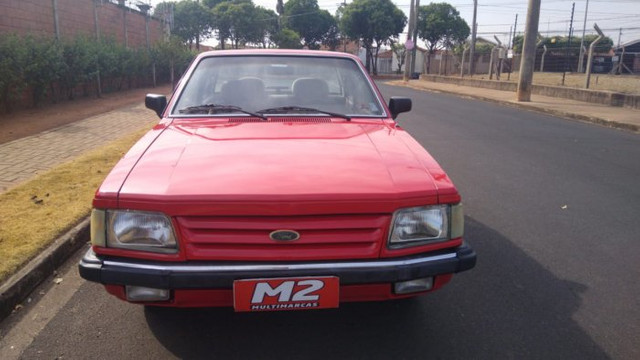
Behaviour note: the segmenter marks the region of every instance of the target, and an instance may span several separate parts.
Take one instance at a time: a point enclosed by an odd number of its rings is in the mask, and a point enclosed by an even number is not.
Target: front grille
[[[205,216],[191,217],[177,217],[182,245],[185,249],[187,258],[191,260],[278,261],[316,260],[325,259],[368,259],[378,257],[380,249],[388,228],[391,216],[387,214],[365,215],[298,216],[270,217],[266,216],[246,217]],[[272,240],[269,236],[274,230],[294,230],[300,234],[300,239],[289,242]]]

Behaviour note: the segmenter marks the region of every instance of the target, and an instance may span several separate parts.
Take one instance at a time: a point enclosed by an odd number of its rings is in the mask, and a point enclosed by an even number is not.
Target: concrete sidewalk
[[[91,150],[145,128],[149,128],[160,120],[154,112],[145,108],[144,103],[138,103],[72,123],[37,134],[5,143],[0,145],[0,193],[31,179],[40,172],[44,172],[60,164],[71,160]],[[68,257],[89,241],[89,221],[86,219],[72,229],[53,241],[51,245],[12,276],[0,284],[0,322],[41,283],[54,274],[57,268],[66,262]]]
[[[516,102],[516,93],[513,92],[443,83],[432,82],[423,80],[411,80],[407,82],[396,80],[387,83],[398,86],[407,86],[415,89],[453,94],[502,104],[551,114],[562,117],[595,123],[605,126],[640,132],[640,110],[589,103],[561,98],[538,95],[531,95],[531,102]]]
[[[37,134],[0,145],[0,193],[18,184],[34,177],[37,173],[45,171],[63,162],[68,161],[90,150],[127,135],[158,121],[154,112],[146,109],[143,104],[125,107]],[[503,91],[430,82],[419,80],[413,80],[407,83],[400,81],[390,81],[390,85],[407,86],[421,90],[444,92],[557,115],[634,131],[640,131],[640,111],[630,109],[593,104],[557,98],[534,95],[531,102],[521,103],[515,101],[515,93]],[[52,245],[13,276],[0,285],[0,321],[42,282],[52,275],[57,267],[64,263],[68,257],[88,241],[89,220],[85,220],[70,231],[54,241]]]
[[[70,160],[88,151],[101,146],[136,131],[158,119],[154,112],[145,108],[144,104],[140,103],[75,122],[34,135],[8,142],[0,145],[0,193],[62,163]]]

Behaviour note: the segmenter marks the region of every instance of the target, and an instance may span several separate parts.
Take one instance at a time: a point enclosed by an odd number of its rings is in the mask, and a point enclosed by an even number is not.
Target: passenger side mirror
[[[395,119],[399,113],[411,111],[412,107],[412,101],[410,98],[396,97],[391,97],[389,101],[389,109],[391,112],[392,118]]]
[[[153,94],[147,94],[145,100],[145,106],[149,109],[154,110],[159,117],[162,118],[162,114],[167,104],[167,99],[165,95]]]

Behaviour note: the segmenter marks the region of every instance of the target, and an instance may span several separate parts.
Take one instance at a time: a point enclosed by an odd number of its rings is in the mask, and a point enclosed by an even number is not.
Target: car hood
[[[130,171],[119,191],[120,206],[125,208],[127,202],[147,203],[161,201],[193,205],[188,207],[194,211],[194,204],[206,204],[209,213],[219,204],[226,203],[242,204],[244,208],[261,204],[280,204],[279,213],[285,204],[300,203],[366,203],[379,202],[394,203],[401,199],[422,199],[417,202],[437,202],[439,180],[434,179],[433,173],[443,174],[436,162],[404,131],[380,120],[365,122],[238,122],[234,123],[208,119],[176,119],[164,129],[143,153]]]

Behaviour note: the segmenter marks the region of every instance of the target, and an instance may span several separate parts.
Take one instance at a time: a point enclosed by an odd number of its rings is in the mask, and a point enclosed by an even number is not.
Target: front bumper
[[[235,280],[242,279],[321,276],[338,276],[341,285],[392,283],[464,271],[475,267],[476,254],[466,243],[454,249],[399,258],[353,261],[297,262],[260,263],[220,262],[184,262],[176,263],[139,260],[124,258],[99,257],[90,249],[79,263],[79,273],[85,280],[111,285],[130,285],[164,289],[231,289]]]

